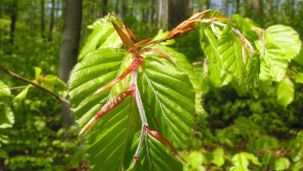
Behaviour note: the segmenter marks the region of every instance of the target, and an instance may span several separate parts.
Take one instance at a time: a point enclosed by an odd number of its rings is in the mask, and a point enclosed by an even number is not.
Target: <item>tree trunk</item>
[[[120,1],[116,0],[115,3],[115,13],[118,14],[119,12],[119,3],[118,2]]]
[[[206,0],[206,9],[210,9],[211,8],[211,4],[210,0]]]
[[[80,36],[82,16],[82,0],[66,0],[66,9],[64,27],[60,52],[60,65],[59,74],[60,78],[66,82],[68,81],[70,72],[77,61],[77,56],[78,56]],[[69,106],[63,104],[62,109],[62,124],[63,128],[68,128],[73,122],[73,117],[69,109]]]
[[[168,1],[170,0],[159,0],[159,6],[158,21],[158,28],[167,28],[168,16],[168,4],[169,6]]]
[[[127,7],[127,2],[128,4],[127,0],[122,0],[122,17],[126,17]]]
[[[41,0],[41,5],[40,3],[41,7],[41,16],[40,20],[41,28],[41,37],[44,38],[45,23],[44,20],[45,17],[44,16],[45,8],[44,10],[45,5],[45,1],[43,0]]]
[[[256,20],[259,20],[262,24],[263,18],[263,0],[250,0],[250,2],[252,9],[253,9],[252,14]]]
[[[4,5],[2,1],[3,0],[0,0],[0,18],[2,18],[2,13],[4,9]]]
[[[103,2],[102,7],[103,7],[102,10],[102,15],[103,17],[107,15],[108,11],[107,13],[108,4],[108,0],[102,0],[102,4]]]
[[[50,18],[49,33],[48,39],[51,43],[52,39],[52,34],[54,25],[54,21],[55,7],[55,0],[51,0],[51,14]]]
[[[10,30],[10,42],[13,47],[14,43],[15,31],[16,26],[17,16],[17,2],[18,1],[14,0],[12,2],[11,9],[10,13],[11,11],[10,19],[11,17]]]
[[[236,5],[235,3],[236,13],[238,13],[239,15],[240,11],[240,0],[237,0],[235,1]]]
[[[169,28],[172,28],[176,26],[182,21],[189,17],[190,13],[190,0],[169,0],[169,10],[168,20]]]

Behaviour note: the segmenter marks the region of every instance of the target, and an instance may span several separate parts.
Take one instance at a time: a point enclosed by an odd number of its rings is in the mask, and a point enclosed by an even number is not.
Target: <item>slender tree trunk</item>
[[[236,5],[235,3],[236,13],[240,13],[240,0],[237,0],[235,1]]]
[[[120,1],[116,0],[115,3],[115,12],[118,13],[119,11],[119,3],[118,2]]]
[[[15,29],[16,29],[17,13],[17,0],[13,0],[12,3],[11,9],[10,13],[11,12],[10,16],[11,20],[10,27],[10,42],[12,46],[14,45]]]
[[[55,7],[55,0],[51,0],[51,8],[52,6],[51,11],[50,21],[49,30],[49,34],[48,39],[51,43],[52,39],[52,34],[54,25],[54,21]]]
[[[156,4],[155,5],[155,0],[152,0],[151,3],[151,11],[150,9],[151,14],[149,14],[150,18],[149,16],[149,22],[153,23],[151,24],[153,28],[154,26],[154,20],[156,12],[155,10]]]
[[[158,22],[158,28],[167,28],[168,18],[168,4],[169,6],[168,1],[170,0],[159,0],[159,7]]]
[[[125,17],[126,16],[127,6],[127,0],[122,0],[122,17]]]
[[[66,0],[66,8],[64,28],[62,38],[63,36],[62,40],[60,52],[60,65],[59,74],[60,78],[66,82],[68,81],[70,72],[73,67],[76,63],[79,49],[80,33],[81,29],[82,13],[82,0]],[[73,122],[73,117],[69,109],[69,106],[63,104],[62,109],[62,125],[64,128],[68,128]]]
[[[181,21],[185,20],[189,16],[191,12],[190,11],[190,0],[169,0],[169,13],[168,18],[169,28],[172,28],[179,24]]]
[[[108,12],[107,10],[108,6],[108,0],[102,0],[102,7],[103,5],[102,12],[102,16],[106,16]]]
[[[211,8],[211,4],[210,0],[206,0],[206,9],[210,9]]]
[[[258,20],[262,23],[263,19],[263,0],[250,0],[250,3],[253,10],[251,14]]]
[[[0,18],[2,18],[2,12],[4,9],[3,5],[4,7],[2,0],[0,0]]]
[[[44,15],[45,17],[44,12],[45,14],[45,1],[43,0],[39,1],[41,2],[40,6],[41,4],[41,16],[40,20],[41,28],[41,37],[44,38],[45,24],[44,17],[45,19]]]

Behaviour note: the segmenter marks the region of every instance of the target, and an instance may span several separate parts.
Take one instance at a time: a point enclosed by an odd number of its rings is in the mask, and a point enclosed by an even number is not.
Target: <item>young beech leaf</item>
[[[264,36],[264,40],[258,41],[259,46],[257,46],[262,56],[261,59],[261,73],[260,78],[263,80],[273,79],[275,81],[280,81],[284,78],[288,64],[293,58],[299,54],[303,42],[300,41],[298,33],[290,27],[282,25],[274,25],[269,27],[265,31]]]
[[[144,61],[140,66],[138,77],[139,92],[140,92],[149,127],[157,132],[176,148],[184,147],[188,141],[193,121],[193,115],[195,112],[195,92],[193,86],[187,73],[176,66],[171,60],[153,55],[147,57],[143,55]],[[109,48],[105,49],[99,49],[89,53],[76,65],[71,74],[69,85],[70,89],[69,93],[71,100],[71,104],[80,128],[83,128],[86,123],[107,103],[114,100],[116,96],[128,89],[130,86],[130,77],[128,73],[123,80],[110,87],[107,91],[103,91],[98,94],[94,94],[99,88],[104,86],[108,83],[122,75],[132,65],[134,58],[132,54],[127,54],[126,50],[118,49]],[[121,103],[115,106],[96,122],[88,132],[84,135],[86,140],[85,149],[87,153],[89,163],[93,170],[124,170],[132,166],[133,158],[135,152],[139,137],[137,136],[141,129],[141,124],[134,97],[130,95],[124,99]],[[137,169],[144,168],[148,170],[181,170],[180,162],[173,157],[173,153],[168,153],[169,149],[166,144],[148,134],[140,154],[138,164],[133,166]],[[169,53],[173,59],[173,53]]]
[[[294,85],[292,81],[288,78],[285,78],[279,83],[277,93],[277,99],[279,103],[285,107],[293,101],[294,95]]]
[[[102,48],[118,48],[122,46],[122,42],[118,34],[115,30],[111,22],[112,21],[117,20],[112,16],[105,16],[107,17],[98,20],[87,28],[92,29],[92,32],[88,38],[81,51],[80,50],[79,60],[83,59],[88,53],[97,49]]]

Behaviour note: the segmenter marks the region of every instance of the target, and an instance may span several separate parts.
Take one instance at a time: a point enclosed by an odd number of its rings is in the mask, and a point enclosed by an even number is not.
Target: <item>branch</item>
[[[68,104],[69,104],[68,100],[61,96],[56,94],[53,92],[41,86],[35,82],[19,75],[18,74],[13,72],[1,65],[0,66],[0,70],[1,70],[8,75],[18,80],[20,80],[24,82],[28,83],[39,89],[52,96],[61,102]]]

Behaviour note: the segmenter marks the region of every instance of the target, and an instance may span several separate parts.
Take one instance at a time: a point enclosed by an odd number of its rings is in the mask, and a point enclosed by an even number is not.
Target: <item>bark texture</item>
[[[66,10],[65,17],[65,22],[64,27],[60,52],[60,65],[59,74],[60,78],[66,82],[67,82],[69,78],[70,72],[77,61],[77,58],[79,50],[80,33],[81,29],[82,13],[82,0],[66,0],[65,3]],[[73,116],[68,105],[64,104],[62,104],[62,125],[64,128],[68,128],[73,122]]]

